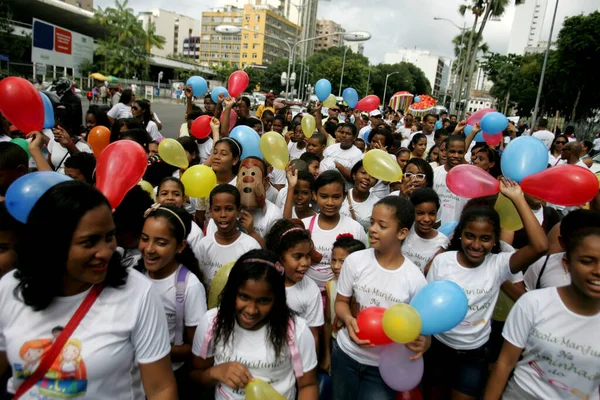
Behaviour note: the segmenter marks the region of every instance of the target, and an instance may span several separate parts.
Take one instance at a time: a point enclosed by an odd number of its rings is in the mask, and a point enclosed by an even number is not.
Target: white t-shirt
[[[551,145],[555,137],[553,133],[547,130],[539,130],[535,132],[534,132],[532,136],[542,141],[548,150],[550,150]]]
[[[253,377],[258,378],[268,383],[279,393],[289,400],[294,400],[296,395],[296,380],[289,348],[285,346],[277,359],[274,348],[269,344],[269,336],[266,325],[259,329],[254,331],[243,329],[236,320],[232,334],[226,346],[220,340],[215,344],[215,337],[209,335],[210,342],[208,346],[207,357],[214,357],[214,366],[230,362],[238,362],[245,366]],[[301,357],[303,372],[309,372],[317,366],[317,362],[314,339],[304,320],[298,317],[295,320],[295,342]],[[192,349],[194,355],[199,356],[208,331],[216,317],[218,309],[214,308],[208,311],[197,328]],[[235,390],[219,381],[215,388],[215,400],[245,400],[245,389]]]
[[[311,265],[306,275],[315,282],[321,291],[325,290],[326,283],[334,277],[330,267],[333,244],[339,234],[346,233],[351,233],[355,239],[362,241],[366,246],[368,245],[367,238],[363,227],[357,222],[348,217],[341,215],[337,226],[330,230],[324,230],[320,228],[318,222],[320,214],[318,214],[314,217],[307,217],[302,220],[306,229],[310,230],[310,225],[312,218],[315,218],[313,228],[311,233],[313,242],[317,251],[323,256],[320,263]]]
[[[369,230],[370,224],[370,220],[374,206],[380,199],[372,193],[370,193],[367,199],[363,202],[356,202],[352,196],[352,190],[349,190],[346,198],[342,204],[342,206],[340,210],[340,214],[344,215],[352,219],[352,214],[350,210],[349,200],[352,205],[353,210],[357,221],[363,226],[365,232]]]
[[[197,327],[207,310],[207,306],[206,293],[204,287],[193,273],[188,273],[186,281],[184,296],[184,326],[189,327]],[[177,278],[181,265],[175,272],[168,277],[163,279],[153,279],[149,277],[156,292],[160,297],[166,316],[168,325],[170,342],[175,343],[176,317],[176,307],[175,303],[176,297],[176,288]],[[172,362],[173,370],[176,370],[183,366],[184,362]]]
[[[586,399],[595,400],[599,399],[600,372],[600,342],[596,333],[600,331],[600,313],[593,316],[584,316],[576,314],[567,308],[560,297],[556,288],[545,288],[524,294],[516,303],[509,315],[503,331],[505,340],[517,347],[524,349],[508,385],[522,399],[576,399]]]
[[[123,103],[116,103],[107,113],[107,115],[115,120],[120,119],[128,118],[132,118],[131,110],[131,106],[126,105]]]
[[[282,209],[279,208],[274,204],[267,200],[265,202],[265,207],[262,209],[247,210],[252,215],[253,219],[253,225],[255,232],[259,234],[264,239],[271,228],[278,220],[283,218]]]
[[[577,166],[584,167],[584,168],[589,169],[589,168],[581,159],[577,161],[578,162],[574,164]]]
[[[354,297],[360,310],[374,306],[386,308],[402,303],[408,304],[416,293],[427,284],[426,279],[416,266],[407,258],[401,266],[394,270],[385,269],[376,261],[375,250],[371,248],[352,253],[345,259],[337,285],[337,293],[347,297]],[[361,347],[355,344],[350,338],[346,328],[338,331],[337,341],[341,349],[352,358],[363,365],[378,366],[381,347]]]
[[[198,150],[199,164],[204,164],[208,159],[211,156],[213,148],[213,139],[209,137],[204,143],[198,143],[197,141]]]
[[[215,275],[222,265],[236,260],[242,255],[251,250],[261,248],[258,242],[250,236],[244,233],[240,233],[240,235],[233,244],[225,245],[221,245],[215,240],[214,233],[209,234],[207,231],[207,236],[201,239],[199,247],[200,256],[198,259],[203,276],[205,286],[209,287]]]
[[[425,239],[420,237],[415,231],[413,224],[406,239],[405,240],[402,245],[402,251],[405,257],[411,260],[423,273],[426,266],[431,260],[437,251],[442,248],[447,248],[450,242],[449,238],[440,232],[437,232],[437,236],[431,239]]]
[[[201,254],[200,251],[200,242],[203,237],[204,239],[204,234],[197,224],[193,220],[191,223],[191,230],[187,237],[187,241],[188,245],[196,257],[198,260]]]
[[[286,185],[287,183],[286,171],[273,168],[271,172],[269,173],[270,183],[273,185]]]
[[[423,131],[419,131],[411,134],[409,138],[409,142],[412,141],[412,140],[415,135],[420,133],[425,135],[426,136],[427,140],[427,150],[428,150],[435,145],[435,139],[434,141],[435,131],[431,132],[429,135],[425,134],[424,133]]]
[[[438,194],[440,201],[440,206],[437,217],[437,221],[441,221],[442,225],[449,222],[459,221],[462,211],[468,200],[468,199],[458,196],[450,191],[446,184],[446,178],[448,173],[443,165],[434,169],[434,182],[433,189]]]
[[[324,325],[324,314],[322,298],[319,288],[311,279],[306,278],[289,287],[286,287],[286,298],[288,306],[302,318],[305,320],[309,327],[318,327]]]
[[[488,341],[491,330],[491,323],[492,315],[502,283],[508,279],[512,274],[510,270],[510,258],[513,253],[504,252],[497,254],[488,254],[482,264],[475,268],[466,268],[460,265],[457,259],[458,251],[449,251],[436,256],[433,261],[427,277],[427,281],[448,280],[455,282],[462,288],[468,299],[469,308],[463,322],[453,329],[444,333],[435,335],[438,340],[451,348],[461,350],[467,350],[479,348]]]
[[[64,167],[65,161],[71,156],[67,149],[57,142],[52,137],[47,146],[48,151],[51,155],[51,159],[49,160],[54,168],[60,167],[55,171],[60,173],[64,173]],[[79,140],[74,146],[81,152],[93,153],[92,149],[85,141]]]
[[[548,162],[551,167],[552,167],[565,164],[568,162],[565,160],[561,159],[561,156],[555,157],[550,153],[549,154],[549,158]]]
[[[540,288],[555,287],[559,287],[569,285],[571,282],[570,274],[565,272],[562,262],[565,252],[563,252],[549,255],[547,263],[546,262],[546,255],[543,256],[530,266],[527,270],[524,276],[524,280],[527,290],[530,291],[535,290],[543,266],[546,263],[546,266],[543,272],[541,273]]]
[[[326,148],[323,154],[324,160],[329,159],[340,164],[349,170],[351,170],[356,163],[362,159],[363,153],[356,147],[354,145],[350,148],[345,150],[341,148],[341,143],[337,143]]]
[[[370,189],[370,193],[374,195],[376,198],[380,199],[389,195],[390,193],[390,187],[389,183],[385,183],[384,181],[378,180],[376,184]]]
[[[169,333],[165,316],[158,294],[152,289],[152,283],[138,272],[129,268],[126,284],[119,288],[106,287],[75,330],[59,356],[46,375],[47,384],[38,383],[20,399],[72,398],[79,397],[89,399],[141,399],[145,398],[138,372],[137,364],[149,364],[170,355]],[[18,284],[13,271],[2,278],[0,285],[0,351],[5,352],[12,370],[13,376],[8,389],[12,394],[37,367],[44,352],[48,350],[53,341],[53,328],[65,327],[89,291],[66,297],[55,297],[50,305],[43,311],[36,311],[15,298],[12,291]]]
[[[280,190],[279,190],[275,204],[279,209],[283,210],[285,206],[285,202],[287,198],[288,189],[287,185]]]
[[[299,159],[301,155],[305,153],[306,151],[306,146],[302,149],[298,149],[297,144],[297,143],[290,141],[288,144],[289,158],[290,160]]]
[[[266,199],[271,203],[275,204],[277,200],[277,195],[278,197],[279,191],[271,184],[269,184],[269,186],[267,190],[266,191]]]
[[[148,124],[146,125],[146,129],[149,135],[151,136],[152,140],[157,140],[163,136],[159,132],[157,124],[153,121],[148,121]]]
[[[595,138],[593,142],[595,152],[596,151],[600,151],[600,138]]]

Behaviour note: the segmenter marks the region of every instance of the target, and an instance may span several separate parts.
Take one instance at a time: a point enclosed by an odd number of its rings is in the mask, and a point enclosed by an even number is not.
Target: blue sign
[[[9,62],[9,59],[8,55],[0,54],[0,61],[4,61]]]

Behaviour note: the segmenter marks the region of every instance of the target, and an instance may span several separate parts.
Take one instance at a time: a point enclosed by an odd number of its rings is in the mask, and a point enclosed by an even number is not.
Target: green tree
[[[107,35],[98,41],[98,46],[95,54],[103,58],[104,70],[109,75],[130,77],[136,75],[148,78],[150,52],[152,47],[162,48],[167,39],[156,34],[155,26],[150,23],[146,31],[135,15],[133,9],[127,7],[128,0],[122,2],[116,0],[114,8],[110,7],[97,9],[91,22],[106,27]]]
[[[481,43],[483,39],[481,39],[475,43],[475,34],[471,31],[466,31],[463,38],[462,34],[457,35],[452,41],[454,48],[454,53],[457,61],[453,63],[452,68],[454,73],[461,74],[467,60],[466,47],[469,40],[473,40],[473,41],[478,48],[478,52],[485,53],[489,52],[489,47],[486,42]],[[462,52],[460,48],[461,42],[463,47]]]
[[[12,16],[13,16],[12,11],[8,4],[0,1],[0,53],[8,56],[11,62],[19,61],[24,62],[28,62],[31,60],[25,60],[24,58],[26,50],[31,47],[31,37],[29,36],[25,37],[14,34],[14,30],[11,24]],[[28,73],[31,73],[30,68]]]

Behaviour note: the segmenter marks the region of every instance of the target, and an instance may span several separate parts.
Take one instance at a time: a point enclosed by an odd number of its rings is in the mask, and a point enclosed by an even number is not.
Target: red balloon
[[[198,139],[202,139],[208,137],[211,133],[211,129],[210,124],[212,117],[208,115],[202,115],[194,120],[192,125],[191,132],[194,137]]]
[[[248,74],[244,70],[239,70],[234,72],[229,76],[228,85],[227,89],[229,94],[232,98],[235,98],[244,92],[248,86],[250,81]]]
[[[480,122],[483,116],[491,112],[495,111],[494,109],[490,108],[486,108],[479,110],[470,116],[467,120],[467,124],[470,125],[475,126],[476,123]]]
[[[415,388],[407,392],[398,392],[396,396],[395,400],[423,400],[423,398],[420,390],[419,387],[415,387]]]
[[[564,206],[577,206],[582,205],[594,199],[598,193],[599,189],[599,183],[596,177],[588,168],[572,165],[560,165],[562,166],[553,167],[527,177],[522,180],[521,187],[524,192],[544,200],[553,204]]]
[[[237,120],[237,114],[233,108],[230,112],[229,125],[229,132],[236,126]],[[224,111],[222,111],[220,118],[220,122],[223,123],[224,117]]]
[[[96,169],[96,186],[105,196],[114,210],[119,205],[129,190],[135,186],[142,178],[146,170],[148,160],[148,156],[142,146],[136,142],[128,140],[120,140],[107,146],[98,159]]]
[[[380,100],[378,96],[374,95],[368,95],[359,101],[356,106],[355,109],[368,112],[372,111],[378,108],[380,104]]]
[[[502,132],[500,132],[495,134],[491,134],[484,132],[483,131],[483,135],[485,142],[491,146],[495,146],[499,145],[502,141],[503,140],[503,136]]]
[[[499,193],[499,182],[487,172],[477,166],[468,164],[463,164],[452,168],[446,177],[446,184],[451,192],[459,196],[466,198],[475,198],[493,195]]]
[[[357,317],[357,322],[359,330],[357,336],[362,340],[369,340],[371,344],[378,345],[390,344],[393,341],[384,333],[382,322],[383,314],[387,309],[380,307],[370,307],[360,311]]]
[[[16,77],[9,77],[0,81],[0,111],[7,119],[12,124],[19,130],[24,133],[29,133],[33,131],[42,131],[44,123],[44,108],[41,96],[32,84],[28,81],[24,79]]]

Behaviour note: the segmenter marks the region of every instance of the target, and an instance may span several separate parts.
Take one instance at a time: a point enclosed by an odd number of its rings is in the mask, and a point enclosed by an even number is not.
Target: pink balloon
[[[479,110],[470,116],[467,120],[467,124],[470,125],[475,126],[476,123],[480,122],[483,116],[491,112],[495,111],[494,109],[490,108],[486,108]]]
[[[599,190],[598,178],[588,168],[572,165],[562,165],[556,167],[550,168],[538,173],[525,177],[521,183],[521,187],[524,192],[544,200],[553,204],[564,206],[577,206],[585,204],[595,198]]]
[[[466,198],[475,198],[493,195],[499,193],[499,182],[487,172],[477,166],[468,164],[462,164],[451,169],[446,178],[446,184],[451,192],[459,196]]]
[[[372,111],[378,108],[380,104],[380,100],[378,96],[374,95],[368,95],[359,101],[356,106],[355,109],[368,112]]]
[[[41,131],[44,124],[44,106],[41,96],[32,84],[27,80],[13,76],[3,79],[0,83],[0,110],[7,120],[22,132],[27,134],[33,131]]]
[[[229,127],[229,132],[236,126],[237,120],[237,114],[234,109],[230,110]],[[223,123],[224,117],[224,111],[222,111],[220,118],[220,122]]]
[[[502,132],[494,134],[490,134],[483,131],[483,135],[485,142],[491,146],[495,146],[499,145],[502,141],[503,140],[503,136]]]
[[[248,86],[250,81],[248,74],[244,70],[239,70],[234,72],[229,76],[228,85],[227,89],[229,94],[232,98],[235,98],[244,92]]]

